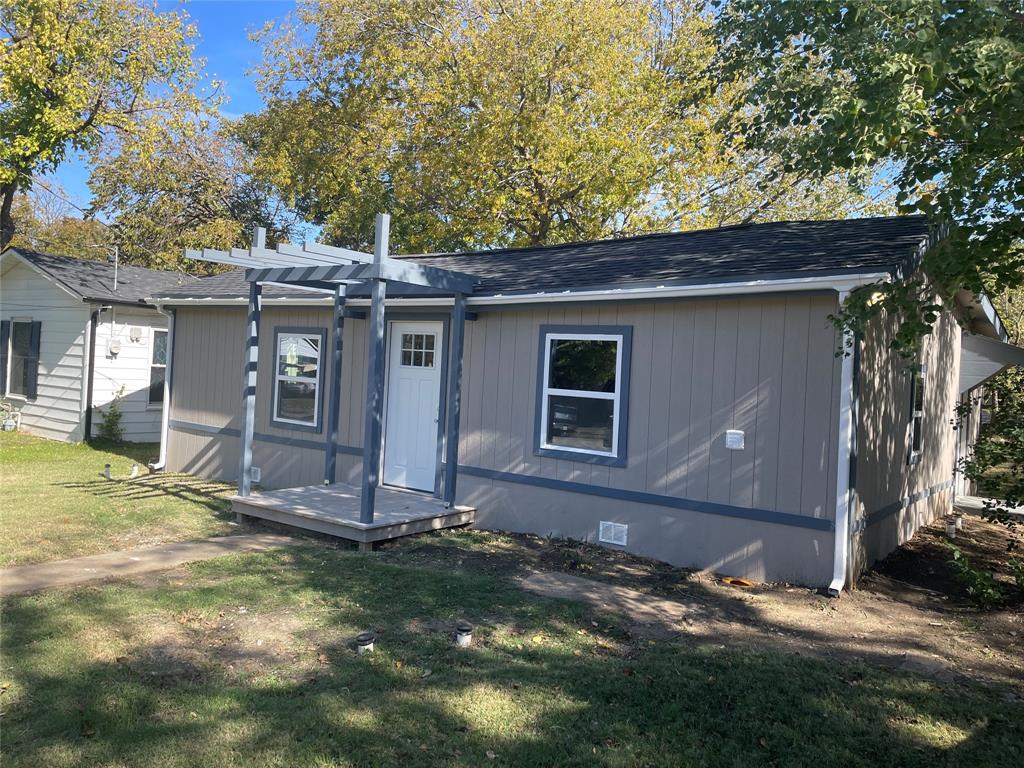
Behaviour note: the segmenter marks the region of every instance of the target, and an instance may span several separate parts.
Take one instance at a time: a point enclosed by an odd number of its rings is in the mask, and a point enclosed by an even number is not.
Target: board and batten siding
[[[601,520],[629,524],[628,550],[680,565],[712,569],[753,578],[823,583],[831,572],[840,363],[834,355],[839,340],[827,316],[836,310],[835,294],[801,294],[754,297],[537,306],[482,312],[466,325],[457,501],[477,507],[477,526],[595,540]],[[534,454],[538,351],[541,325],[629,325],[633,331],[626,465],[616,467],[538,456]],[[168,468],[232,482],[237,480],[245,322],[243,308],[177,308]],[[254,460],[266,488],[322,483],[324,434],[271,426],[274,329],[278,327],[330,328],[330,309],[265,308],[262,317]],[[346,319],[337,481],[358,482],[366,380],[366,320]],[[672,506],[600,496],[602,487],[683,501]],[[724,448],[726,429],[743,429],[746,447],[738,452]],[[530,485],[530,478],[582,484],[587,492]],[[740,511],[733,517],[677,507],[716,505]],[[808,526],[763,521],[763,513],[781,512]],[[330,392],[329,362],[322,385]]]
[[[861,343],[858,404],[860,417],[858,421],[853,541],[851,565],[852,575],[856,575],[912,537],[920,527],[951,511],[957,438],[953,423],[959,396],[959,368],[961,348],[961,330],[952,312],[942,311],[931,333],[924,338],[919,360],[902,359],[890,346],[893,324],[885,320],[874,320]],[[926,366],[923,441],[920,462],[908,464],[912,374],[913,368],[922,363]]]
[[[694,509],[706,502],[749,510],[777,511],[829,523],[834,518],[839,362],[834,354],[839,340],[827,316],[836,309],[835,294],[798,295],[552,306],[481,313],[466,328],[458,501],[477,507],[477,526],[596,541],[600,520],[628,524],[628,550],[684,566],[706,568],[751,577],[822,583],[832,567],[832,532],[600,496],[601,487],[693,502]],[[537,456],[534,452],[538,349],[541,325],[625,325],[633,328],[626,467],[615,467]],[[522,482],[522,477],[587,485],[587,494]],[[725,449],[726,429],[744,430],[746,448],[738,451]]]
[[[28,433],[52,439],[73,442],[81,441],[84,436],[85,389],[83,385],[87,362],[89,309],[81,301],[42,276],[16,258],[11,256],[0,279],[0,317],[4,320],[29,320],[41,322],[37,397],[33,401],[11,395],[7,398],[21,413],[21,429]]]
[[[124,440],[132,442],[159,442],[162,411],[161,405],[149,405],[149,389],[154,331],[167,329],[166,317],[156,311],[115,306],[100,313],[96,331],[96,351],[94,361],[93,406],[92,432],[94,436],[98,435],[103,414],[120,391],[121,424]],[[110,344],[115,341],[120,344],[119,353],[112,354]],[[138,330],[137,339],[133,339],[133,329]]]

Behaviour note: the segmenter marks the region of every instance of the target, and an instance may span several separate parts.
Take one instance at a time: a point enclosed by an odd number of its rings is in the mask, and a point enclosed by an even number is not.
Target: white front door
[[[382,480],[385,484],[425,491],[434,491],[437,462],[438,428],[442,362],[443,322],[429,322],[396,321],[390,324],[388,363],[388,381],[385,419]]]

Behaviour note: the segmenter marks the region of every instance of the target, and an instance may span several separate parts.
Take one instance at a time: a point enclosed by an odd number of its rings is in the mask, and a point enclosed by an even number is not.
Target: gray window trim
[[[628,453],[627,446],[632,337],[633,326],[591,325],[541,325],[539,335],[536,380],[536,391],[534,429],[534,454],[540,456],[578,462],[618,467],[626,466]],[[620,369],[617,382],[619,411],[617,415],[616,455],[608,455],[556,449],[544,446],[542,416],[545,385],[544,378],[549,334],[561,334],[585,336],[598,335],[617,335],[621,337],[621,347]]]
[[[272,379],[269,420],[271,425],[277,428],[288,430],[321,433],[323,429],[323,410],[325,398],[324,386],[325,376],[327,329],[322,327],[300,327],[280,326],[274,328],[274,335],[272,355],[273,368],[271,372]],[[283,421],[277,418],[278,377],[278,360],[280,336],[284,334],[295,334],[320,337],[320,351],[318,363],[317,390],[318,396],[314,416],[314,424],[301,424],[290,421]]]

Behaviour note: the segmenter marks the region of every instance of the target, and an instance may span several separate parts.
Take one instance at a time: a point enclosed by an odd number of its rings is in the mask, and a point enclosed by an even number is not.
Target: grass
[[[951,687],[915,676],[782,654],[722,648],[695,649],[682,642],[649,642],[633,635],[619,617],[592,613],[575,603],[534,599],[500,576],[455,568],[418,568],[348,551],[306,546],[264,554],[227,557],[168,574],[154,584],[124,583],[8,599],[2,629],[4,656],[0,676],[4,761],[7,766],[247,766],[461,765],[868,766],[1020,765],[1024,759],[1024,720],[1020,708],[994,690]],[[465,617],[477,624],[472,649],[455,649],[448,636],[454,620]],[[378,632],[377,652],[359,657],[349,645],[357,633],[368,629]]]
[[[179,475],[153,475],[126,482],[133,461],[139,463],[142,473],[158,451],[155,445],[135,444],[96,446],[61,443],[14,433],[0,433],[0,488],[3,546],[0,550],[0,568],[170,541],[204,537],[228,532],[231,518],[228,502],[224,498],[230,487]],[[112,476],[123,479],[112,483],[101,477],[105,463],[111,463]]]

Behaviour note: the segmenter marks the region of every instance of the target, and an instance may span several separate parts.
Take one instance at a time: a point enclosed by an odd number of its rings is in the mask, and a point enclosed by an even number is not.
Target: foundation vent
[[[627,539],[628,526],[624,524],[604,521],[601,520],[599,530],[599,541],[626,547]]]

